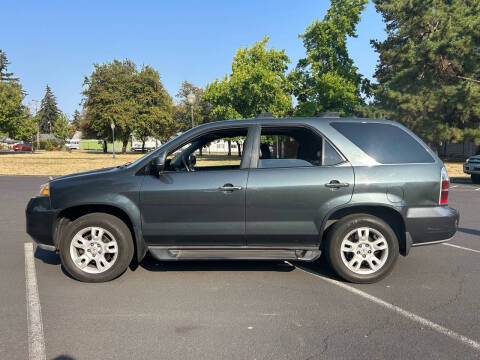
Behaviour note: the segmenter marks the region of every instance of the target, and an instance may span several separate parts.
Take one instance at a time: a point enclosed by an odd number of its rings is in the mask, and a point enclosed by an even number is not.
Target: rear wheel
[[[69,274],[76,279],[85,282],[102,282],[109,281],[119,276],[126,270],[132,259],[134,251],[132,236],[129,229],[123,221],[113,215],[102,213],[91,213],[83,216],[68,224],[68,228],[63,232],[64,236],[60,240],[59,248],[62,264]]]
[[[399,250],[397,237],[391,227],[381,219],[367,214],[357,214],[347,216],[335,223],[332,228],[328,233],[327,238],[326,251],[327,259],[334,271],[342,278],[348,281],[356,283],[373,283],[387,276],[392,270],[398,256]]]
[[[471,174],[471,177],[472,183],[476,184],[480,184],[480,174]]]

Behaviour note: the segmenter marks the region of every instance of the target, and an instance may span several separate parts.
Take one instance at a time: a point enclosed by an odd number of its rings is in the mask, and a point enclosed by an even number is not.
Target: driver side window
[[[172,152],[167,157],[167,170],[172,171],[208,171],[233,169],[240,169],[241,164],[244,154],[244,148],[246,143],[248,128],[234,128],[236,129],[220,130],[214,131],[203,135],[195,139]]]

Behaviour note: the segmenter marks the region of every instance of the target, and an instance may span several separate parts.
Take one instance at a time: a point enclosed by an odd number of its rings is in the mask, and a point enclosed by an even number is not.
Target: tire
[[[115,279],[125,271],[133,258],[134,248],[131,232],[125,223],[117,217],[104,213],[92,213],[80,217],[69,224],[63,233],[59,243],[59,250],[62,264],[66,271],[74,278],[83,282],[105,282]]]
[[[480,175],[478,174],[471,174],[471,180],[473,184],[480,184]]]
[[[398,257],[399,251],[399,246],[397,236],[390,226],[382,220],[374,216],[366,214],[356,214],[347,216],[336,222],[328,232],[326,236],[326,244],[325,248],[327,261],[338,276],[347,281],[354,283],[373,283],[378,281],[385,277],[391,272]]]

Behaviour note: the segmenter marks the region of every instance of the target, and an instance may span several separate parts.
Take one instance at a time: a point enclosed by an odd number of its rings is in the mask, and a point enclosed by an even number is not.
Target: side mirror
[[[152,175],[158,176],[158,174],[164,170],[165,166],[165,158],[164,154],[162,154],[159,156],[154,158],[151,163],[151,171]]]

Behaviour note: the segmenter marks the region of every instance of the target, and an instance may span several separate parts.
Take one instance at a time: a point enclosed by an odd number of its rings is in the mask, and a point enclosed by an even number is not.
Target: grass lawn
[[[111,154],[78,151],[68,152],[55,151],[51,152],[45,152],[41,152],[20,154],[0,155],[0,175],[63,175],[96,169],[117,166],[128,162],[132,162],[142,156],[142,154],[117,154],[114,160]],[[239,164],[239,158],[234,154],[230,157],[226,156],[212,155],[205,155],[201,157],[197,157],[197,165],[218,165]],[[463,162],[445,162],[450,177],[466,177],[467,175],[463,173]]]
[[[470,177],[470,175],[463,173],[463,161],[458,161],[460,162],[444,162],[446,168],[449,176],[450,178],[457,177]]]
[[[54,151],[50,152],[40,151],[33,153],[29,153],[0,155],[0,175],[42,175],[51,176],[63,175],[96,169],[116,166],[121,165],[127,162],[133,162],[144,154],[117,154],[114,160],[111,154],[77,151],[68,152]],[[225,165],[238,163],[238,156],[229,157],[225,156],[205,156],[197,158],[197,165]]]

